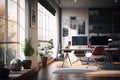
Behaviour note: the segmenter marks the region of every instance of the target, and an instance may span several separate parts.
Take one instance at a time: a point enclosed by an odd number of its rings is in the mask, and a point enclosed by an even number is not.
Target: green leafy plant
[[[32,56],[34,53],[34,48],[32,47],[31,40],[29,39],[25,39],[25,43],[23,49],[25,56]]]
[[[40,54],[38,55],[42,56],[49,57],[52,55],[52,51],[50,51],[54,48],[53,39],[50,39],[50,41],[48,41],[46,45],[40,49],[42,51],[38,53]]]

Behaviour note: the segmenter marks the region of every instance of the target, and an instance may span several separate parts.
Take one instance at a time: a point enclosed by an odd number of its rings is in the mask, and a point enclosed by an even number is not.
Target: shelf
[[[93,33],[98,33],[96,34],[102,33],[104,34],[107,33],[111,34],[118,33],[119,35],[120,31],[119,33],[120,25],[120,8],[116,9],[117,8],[90,8],[89,11],[89,25],[92,25],[93,29],[92,27],[92,30],[89,30],[90,33],[88,34]]]

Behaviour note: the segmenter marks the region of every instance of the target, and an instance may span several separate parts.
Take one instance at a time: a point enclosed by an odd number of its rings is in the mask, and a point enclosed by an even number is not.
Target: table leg
[[[67,56],[71,65],[72,67],[72,65],[69,55],[67,53]]]
[[[64,59],[63,58],[62,68],[64,64],[64,63],[67,58],[67,54],[66,52]]]
[[[71,65],[72,65],[70,58],[68,53],[66,53],[64,59],[63,58],[62,68],[64,64],[66,59],[67,59],[67,56]]]

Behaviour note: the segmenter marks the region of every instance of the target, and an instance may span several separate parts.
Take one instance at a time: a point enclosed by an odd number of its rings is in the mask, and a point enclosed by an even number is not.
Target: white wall
[[[32,6],[37,12],[38,5],[37,7],[38,0],[34,0],[33,2],[33,0],[29,0],[28,9],[29,12],[28,17],[28,38],[31,38],[32,45],[35,51],[34,53],[30,58],[32,61],[32,66],[30,67],[34,68],[38,67],[38,59],[36,54],[38,42],[38,35],[37,37],[38,33],[38,28],[37,30],[38,26],[37,23],[35,27],[37,28],[32,28],[30,23],[31,23],[30,19],[31,21],[31,12],[30,11],[32,10],[30,10]],[[37,18],[37,13],[36,16]]]
[[[53,54],[54,52],[53,57],[56,58],[58,53],[58,50],[59,46],[58,48],[59,44],[59,18],[58,20],[59,16],[59,10],[56,6],[55,9],[56,11],[55,18],[56,16],[55,20],[55,24],[54,29],[56,30],[53,30],[53,35],[54,33],[53,37],[54,35],[54,51]]]
[[[77,8],[79,9],[62,9],[62,28],[68,28],[68,37],[63,37],[63,31],[62,34],[62,48],[65,48],[68,43],[68,41],[72,41],[71,38],[72,40],[72,36],[86,36],[84,35],[88,36],[88,23],[89,25],[88,20],[88,8],[83,8],[85,9],[81,8]],[[78,19],[76,20],[85,20],[85,34],[82,34],[78,35],[77,33],[77,29],[71,29],[70,26],[70,17],[71,17],[74,16]]]

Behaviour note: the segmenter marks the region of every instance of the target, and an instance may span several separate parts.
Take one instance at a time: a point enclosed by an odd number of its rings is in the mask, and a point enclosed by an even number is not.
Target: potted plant
[[[5,67],[4,63],[0,61],[0,80],[3,79],[8,78],[9,77],[10,69]]]
[[[34,53],[34,48],[32,47],[31,40],[29,39],[25,39],[25,43],[23,48],[24,54],[26,57],[26,58],[32,56]],[[30,69],[31,67],[32,61],[27,59],[25,61],[24,59],[22,63],[23,63],[24,70],[25,69]]]
[[[45,46],[41,48],[41,52],[39,52],[40,57],[41,55],[42,67],[46,67],[47,63],[48,56],[49,57],[51,57],[52,53],[52,51],[51,51],[54,47],[53,43],[53,39],[50,39]]]

